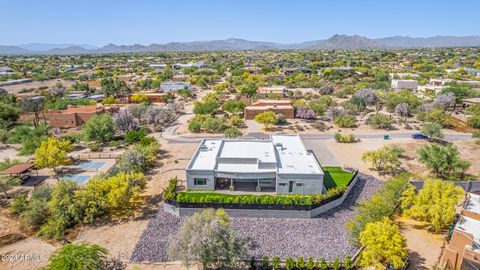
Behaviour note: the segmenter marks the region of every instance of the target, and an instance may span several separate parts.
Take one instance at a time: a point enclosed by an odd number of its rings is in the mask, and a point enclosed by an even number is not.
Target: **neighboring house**
[[[172,68],[177,69],[188,68],[193,67],[197,68],[201,68],[207,65],[202,61],[197,61],[199,62],[192,62],[184,64],[185,63],[176,63],[172,65]]]
[[[31,79],[18,79],[16,80],[12,80],[0,82],[0,87],[3,86],[15,85],[29,83],[34,81]]]
[[[165,102],[168,95],[168,93],[164,93],[160,92],[157,90],[143,90],[145,91],[140,91],[135,93],[135,94],[146,95],[147,97],[149,102],[154,103],[160,103]]]
[[[297,72],[307,73],[311,73],[311,70],[307,68],[303,67],[298,67],[300,68],[285,68],[285,74],[290,75]]]
[[[149,67],[163,68],[162,69],[167,67],[167,64],[149,64]]]
[[[432,78],[429,80],[429,84],[435,86],[443,86],[453,81],[452,79],[436,79]]]
[[[119,109],[115,107],[104,107],[100,105],[80,106],[73,106],[69,105],[68,109],[62,110],[48,110],[46,117],[49,122],[51,127],[56,128],[74,128],[82,125],[96,115],[102,113],[106,111],[115,111]]]
[[[6,75],[15,74],[14,70],[9,67],[0,67],[0,75]]]
[[[190,82],[165,82],[160,85],[160,90],[165,93],[175,92],[179,90],[192,90],[192,87]]]
[[[268,87],[260,87],[257,89],[257,93],[260,94],[265,95],[274,94],[279,95],[283,97],[285,97],[287,93],[287,87],[283,86],[270,86]]]
[[[455,226],[450,240],[443,254],[441,262],[441,266],[447,269],[460,269],[464,270],[475,269],[480,269],[480,195],[472,193],[469,193],[466,200],[459,220]]]
[[[294,109],[290,100],[283,100],[263,99],[259,99],[251,105],[244,108],[244,119],[254,119],[257,114],[267,111],[271,111],[277,114],[282,114],[288,119],[294,119]]]
[[[245,139],[204,139],[186,168],[187,190],[207,190],[228,189],[232,191],[270,191],[280,194],[318,194],[324,192],[323,178],[324,173],[315,155],[306,149],[299,135],[273,135],[267,140]]]
[[[246,66],[248,67],[243,67],[239,69],[242,70],[246,71],[251,74],[257,74],[261,72],[261,68],[260,67],[252,66]]]
[[[418,85],[418,81],[416,80],[392,80],[391,85],[392,88],[395,89],[400,89],[398,90],[404,89],[417,90]]]

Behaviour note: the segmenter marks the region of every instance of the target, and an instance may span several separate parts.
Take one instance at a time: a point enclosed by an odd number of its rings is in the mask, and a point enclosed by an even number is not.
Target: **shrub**
[[[142,103],[148,101],[148,96],[146,94],[140,93],[139,93],[132,95],[130,98],[130,102],[135,103]]]
[[[256,270],[257,266],[256,268],[256,259],[253,255],[250,260],[250,269],[255,270]]]
[[[125,137],[125,141],[130,144],[138,142],[143,138],[146,137],[147,133],[146,129],[142,128],[141,129],[135,130],[130,130],[126,132]]]
[[[352,143],[357,142],[360,140],[353,134],[339,133],[335,133],[334,138],[336,142],[343,143]]]
[[[373,222],[380,221],[385,217],[388,217],[394,210],[400,201],[400,194],[408,182],[408,175],[404,174],[390,179],[367,200],[361,202],[358,206],[358,211],[352,221],[347,222],[346,228],[351,232],[351,240],[354,244],[358,244],[359,235],[364,230],[366,225]]]
[[[102,149],[102,145],[100,143],[94,142],[96,143],[90,143],[88,146],[89,149],[93,152],[100,152]]]
[[[338,270],[340,268],[341,264],[340,260],[337,258],[336,257],[333,263],[333,268],[334,270]]]
[[[276,256],[272,259],[272,266],[274,270],[278,270],[280,267],[280,257]]]
[[[175,200],[176,196],[177,183],[178,181],[177,177],[175,177],[170,179],[168,184],[165,188],[163,192],[163,197],[165,201],[170,201]]]
[[[353,269],[354,265],[352,261],[350,256],[346,256],[346,257],[343,264],[344,268],[348,270],[351,269]]]
[[[11,213],[18,215],[19,214],[25,211],[28,205],[27,194],[25,193],[20,193],[22,194],[17,194],[10,203],[9,209]]]
[[[302,119],[315,119],[316,115],[315,112],[305,107],[300,107],[296,110],[295,117]]]
[[[467,120],[468,125],[471,127],[476,128],[480,128],[480,115],[475,115],[471,117]]]
[[[263,256],[262,261],[262,268],[264,269],[268,269],[270,266],[270,261],[268,256]]]
[[[315,266],[315,263],[312,257],[309,257],[307,261],[306,266],[307,270],[313,270]]]
[[[374,128],[379,129],[387,129],[387,130],[392,128],[393,120],[392,118],[386,115],[382,114],[374,114],[369,117],[366,122],[368,124]]]
[[[356,120],[354,116],[347,114],[342,114],[344,115],[339,115],[334,118],[334,123],[340,127],[347,128],[357,127],[356,126]]]
[[[242,134],[240,130],[234,127],[229,127],[231,128],[227,128],[224,132],[225,137],[230,138],[235,138],[241,136]]]
[[[188,125],[189,132],[190,131],[196,133],[200,132],[201,130],[201,124],[198,120],[194,119],[192,119]]]
[[[302,269],[305,267],[305,262],[303,257],[298,257],[297,259],[296,266],[297,268]]]
[[[292,270],[295,266],[295,260],[292,258],[290,257],[286,259],[285,264],[287,270]]]
[[[325,270],[327,270],[329,266],[328,265],[326,262],[325,258],[321,258],[320,260],[319,267],[320,265],[320,269]]]
[[[42,269],[49,270],[78,269],[105,269],[105,265],[107,262],[107,258],[106,256],[108,252],[107,249],[101,247],[95,244],[82,243],[80,244],[68,244],[64,245],[52,255],[49,259],[49,264]]]

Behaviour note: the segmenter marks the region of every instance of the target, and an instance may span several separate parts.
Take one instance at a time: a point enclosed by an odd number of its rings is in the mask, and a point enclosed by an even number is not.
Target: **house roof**
[[[19,174],[24,172],[28,170],[33,167],[33,164],[31,163],[20,163],[22,164],[17,164],[10,167],[0,172],[0,174],[6,175],[9,174]]]
[[[465,204],[465,210],[476,213],[480,214],[480,195],[472,193],[469,193],[468,199],[467,200]]]
[[[472,249],[476,251],[480,251],[480,221],[465,216],[461,216],[460,220],[456,225],[455,229],[472,235],[473,237],[473,242],[476,244],[472,246]]]
[[[97,105],[89,105],[87,106],[71,106],[68,108],[64,110],[54,110],[47,112],[50,113],[70,114],[75,113],[84,113],[101,112],[103,109],[103,107],[97,107]]]
[[[187,168],[190,170],[213,170],[225,172],[246,172],[250,173],[267,172],[276,172],[280,174],[324,174],[315,156],[307,151],[300,137],[296,135],[273,135],[270,140],[240,139],[235,140],[227,139],[207,139],[203,140]]]

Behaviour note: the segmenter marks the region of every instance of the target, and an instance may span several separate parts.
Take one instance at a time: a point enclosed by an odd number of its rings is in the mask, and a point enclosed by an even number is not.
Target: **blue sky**
[[[423,37],[437,35],[480,35],[480,1],[476,0],[402,0],[331,0],[327,1],[317,0],[240,0],[81,0],[0,0],[0,16],[2,23],[2,29],[0,33],[0,44],[9,45],[35,42],[58,43],[84,43],[96,45],[104,45],[108,43],[125,44],[142,44],[218,39],[234,37],[257,40],[289,43],[327,38],[336,33],[345,34],[358,34],[373,38],[400,35]]]

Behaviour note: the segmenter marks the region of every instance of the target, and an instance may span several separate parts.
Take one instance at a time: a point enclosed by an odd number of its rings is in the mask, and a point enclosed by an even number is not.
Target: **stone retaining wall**
[[[355,177],[351,182],[344,194],[339,198],[313,209],[309,210],[279,210],[257,209],[224,209],[230,217],[247,217],[270,218],[312,218],[341,205],[344,201],[352,189],[356,184],[359,178],[360,178],[358,172]],[[190,216],[197,212],[201,212],[204,208],[190,208],[176,207],[165,202],[163,205],[164,211],[165,211],[178,217]]]

